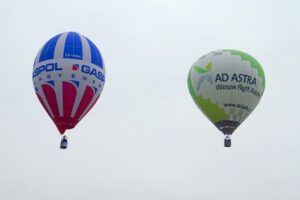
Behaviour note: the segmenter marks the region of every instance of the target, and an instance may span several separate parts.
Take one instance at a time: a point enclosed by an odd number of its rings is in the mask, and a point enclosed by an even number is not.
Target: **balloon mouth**
[[[55,118],[54,121],[61,135],[64,134],[67,129],[71,129],[75,127],[78,122],[79,121],[75,119],[70,117],[58,117],[60,118]]]
[[[240,122],[231,120],[222,120],[224,121],[219,121],[215,123],[215,126],[222,132],[223,132],[224,135],[231,135],[240,124]]]

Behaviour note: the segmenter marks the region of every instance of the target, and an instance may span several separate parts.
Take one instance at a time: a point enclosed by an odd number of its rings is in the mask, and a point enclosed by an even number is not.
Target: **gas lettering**
[[[86,74],[88,74],[95,77],[101,81],[105,81],[105,77],[103,73],[100,72],[102,71],[98,71],[94,68],[89,67],[91,66],[86,65],[82,65],[81,67],[81,71]]]

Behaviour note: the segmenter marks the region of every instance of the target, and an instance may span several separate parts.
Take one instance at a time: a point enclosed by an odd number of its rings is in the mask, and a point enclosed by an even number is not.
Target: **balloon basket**
[[[229,136],[230,135],[226,135],[224,141],[224,147],[231,147],[231,140]]]
[[[60,145],[61,150],[62,149],[66,149],[68,145],[68,141],[66,136],[65,134],[62,138]]]

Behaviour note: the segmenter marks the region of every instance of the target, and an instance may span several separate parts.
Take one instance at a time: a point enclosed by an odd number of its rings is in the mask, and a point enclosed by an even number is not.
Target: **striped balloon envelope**
[[[38,53],[34,62],[32,77],[35,91],[40,102],[59,130],[60,134],[64,134],[67,128],[68,129],[74,128],[77,124],[89,111],[97,101],[102,91],[105,81],[105,69],[101,54],[93,42],[81,34],[74,32],[66,32],[57,35],[50,39],[41,49]]]

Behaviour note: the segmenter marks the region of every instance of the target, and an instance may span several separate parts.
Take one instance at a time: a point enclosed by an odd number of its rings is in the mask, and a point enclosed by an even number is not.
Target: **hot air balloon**
[[[67,147],[67,139],[65,135],[65,130],[74,128],[78,123],[89,111],[97,101],[102,91],[105,81],[105,69],[101,54],[95,44],[85,36],[75,32],[66,32],[57,35],[50,39],[40,50],[35,58],[32,77],[35,91],[40,102],[56,126],[62,136],[61,147],[63,149]]]
[[[199,108],[210,121],[225,135],[224,146],[229,148],[231,145],[231,141],[230,136],[236,129],[250,114],[255,108],[259,102],[264,92],[265,86],[265,77],[263,69],[256,59],[249,55],[243,52],[235,50],[228,50],[226,49],[214,51],[203,56],[194,63],[189,71],[188,80],[188,85],[189,91],[194,101]]]

